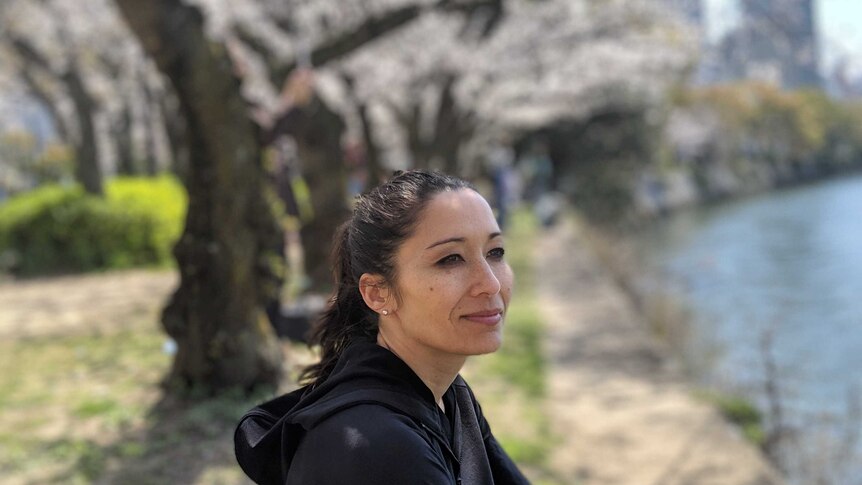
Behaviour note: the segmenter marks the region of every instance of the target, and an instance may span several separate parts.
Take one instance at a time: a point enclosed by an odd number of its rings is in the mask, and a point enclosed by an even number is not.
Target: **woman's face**
[[[451,192],[441,192],[430,200],[421,214],[413,234],[404,241],[396,253],[396,274],[395,289],[397,308],[390,319],[382,323],[384,332],[419,351],[438,355],[443,354],[463,356],[489,353],[498,349],[501,343],[503,321],[510,299],[513,283],[512,270],[504,259],[503,241],[499,227],[488,204],[482,196],[469,188]]]

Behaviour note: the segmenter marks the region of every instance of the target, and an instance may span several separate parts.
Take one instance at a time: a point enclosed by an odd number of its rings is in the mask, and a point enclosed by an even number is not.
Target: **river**
[[[681,212],[651,226],[636,238],[639,257],[653,286],[660,280],[663,294],[682,300],[692,313],[692,327],[685,354],[711,360],[692,364],[692,369],[709,369],[696,376],[705,386],[741,393],[766,408],[764,377],[768,355],[776,365],[783,422],[800,432],[808,454],[826,447],[838,455],[862,428],[858,408],[862,386],[862,175],[772,193],[705,208]],[[831,483],[862,484],[862,448],[856,439],[856,457],[836,457],[844,469],[842,477],[832,477]],[[798,483],[811,477],[793,476],[808,472],[790,470],[791,476]]]

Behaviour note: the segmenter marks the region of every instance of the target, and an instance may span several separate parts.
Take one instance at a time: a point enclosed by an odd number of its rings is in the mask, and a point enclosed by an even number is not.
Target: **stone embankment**
[[[576,222],[565,220],[539,241],[535,250],[537,265],[537,290],[546,324],[545,349],[549,364],[548,384],[549,410],[558,442],[549,464],[566,483],[585,485],[780,485],[783,481],[756,448],[744,439],[738,429],[723,419],[719,412],[707,403],[699,401],[665,349],[650,334],[645,323],[626,296],[589,248],[584,231]]]

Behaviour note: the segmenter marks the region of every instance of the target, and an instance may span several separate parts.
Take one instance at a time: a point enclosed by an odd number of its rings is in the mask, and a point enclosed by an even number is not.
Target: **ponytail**
[[[353,271],[350,246],[350,234],[351,220],[340,226],[337,230],[332,255],[334,264],[333,271],[336,284],[334,295],[330,298],[327,307],[313,330],[310,341],[311,345],[319,345],[321,353],[320,361],[304,369],[300,376],[300,382],[314,387],[328,378],[334,368],[341,353],[352,343],[359,340],[376,338],[377,330],[377,317],[365,304],[359,291],[358,277]]]

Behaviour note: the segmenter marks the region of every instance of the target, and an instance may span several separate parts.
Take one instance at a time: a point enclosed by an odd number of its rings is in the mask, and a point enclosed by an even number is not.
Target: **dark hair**
[[[326,309],[313,331],[309,344],[320,344],[321,358],[319,362],[304,369],[299,380],[314,386],[324,381],[332,371],[341,353],[355,340],[375,340],[378,328],[378,316],[365,303],[359,291],[359,278],[365,273],[380,274],[390,286],[395,282],[395,254],[401,243],[412,234],[421,212],[431,198],[441,192],[473,188],[468,182],[442,173],[415,170],[397,173],[389,180],[357,198],[351,219],[340,226],[336,234],[333,249],[333,271],[335,279],[335,289]]]

